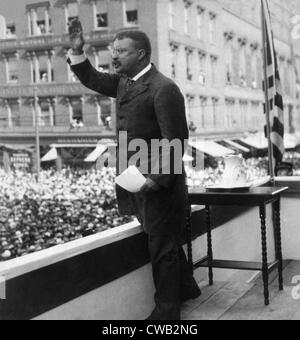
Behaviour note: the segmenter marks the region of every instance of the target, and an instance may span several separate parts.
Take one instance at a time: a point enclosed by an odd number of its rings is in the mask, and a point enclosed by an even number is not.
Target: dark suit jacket
[[[150,144],[151,139],[161,139],[165,138],[170,141],[178,139],[183,143],[188,137],[188,129],[186,120],[184,99],[178,87],[174,82],[158,72],[155,66],[137,81],[126,92],[125,87],[128,78],[122,75],[102,73],[95,70],[88,60],[83,63],[73,66],[72,69],[83,85],[106,96],[116,98],[116,120],[117,132],[126,131],[128,135],[128,140],[139,138]],[[185,174],[174,174],[172,165],[170,174],[149,174],[151,178],[163,188],[158,192],[141,197],[141,194],[133,195],[117,186],[117,194],[120,214],[136,214],[147,230],[152,229],[152,221],[156,221],[155,229],[162,225],[168,224],[170,228],[177,217],[177,225],[186,216],[187,194],[185,182]],[[149,154],[149,161],[153,155]],[[163,213],[164,209],[169,214]],[[119,145],[119,154],[120,148],[124,145]],[[127,153],[129,159],[131,154]],[[171,151],[171,160],[173,155]],[[165,231],[169,228],[165,227]]]

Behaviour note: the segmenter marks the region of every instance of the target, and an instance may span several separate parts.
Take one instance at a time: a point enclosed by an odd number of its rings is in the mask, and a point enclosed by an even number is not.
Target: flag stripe
[[[271,20],[267,0],[262,0],[262,11],[263,13],[265,26],[263,28],[266,38],[266,44],[267,80],[268,83],[263,85],[268,97],[270,115],[269,113],[271,132],[271,141],[273,145],[273,155],[277,163],[283,160],[284,148],[284,109],[282,91],[279,71],[274,43],[273,33],[271,27]],[[266,106],[264,103],[264,111],[266,115]]]

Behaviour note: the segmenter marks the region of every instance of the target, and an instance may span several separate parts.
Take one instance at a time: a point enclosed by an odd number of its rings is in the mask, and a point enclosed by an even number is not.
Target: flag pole
[[[270,112],[270,104],[268,94],[269,84],[267,70],[267,63],[268,65],[267,56],[267,39],[265,27],[266,27],[266,23],[265,19],[264,10],[263,0],[261,0],[261,13],[262,35],[263,49],[264,81],[264,91],[265,99],[266,115],[267,125],[266,123],[267,131],[268,147],[269,169],[269,174],[271,178],[271,183],[275,185],[275,174],[273,154],[273,147],[271,139],[271,135]]]
[[[39,113],[38,103],[38,99],[37,92],[38,90],[36,86],[34,88],[34,105],[35,127],[36,147],[36,170],[37,182],[39,182],[40,176],[40,146],[39,127],[39,116],[38,111]]]

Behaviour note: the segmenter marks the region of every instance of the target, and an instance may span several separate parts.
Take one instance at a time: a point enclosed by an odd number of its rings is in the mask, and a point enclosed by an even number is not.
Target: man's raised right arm
[[[117,93],[118,85],[120,80],[120,76],[116,74],[111,74],[99,72],[94,68],[86,57],[83,51],[84,42],[83,33],[80,21],[77,18],[70,23],[69,30],[70,40],[71,44],[71,48],[69,52],[68,61],[72,70],[78,78],[83,85],[90,89],[109,97],[116,97]]]

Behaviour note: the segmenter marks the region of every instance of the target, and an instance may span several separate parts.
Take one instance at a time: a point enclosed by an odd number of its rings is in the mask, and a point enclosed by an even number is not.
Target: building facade
[[[250,131],[263,131],[265,120],[263,113],[263,107],[264,95],[262,89],[263,67],[261,21],[261,9],[259,0],[244,1],[232,0],[207,1],[203,0],[171,0],[160,2],[160,6],[166,6],[158,11],[168,14],[169,22],[160,19],[160,25],[164,25],[160,35],[161,43],[159,51],[160,68],[175,79],[183,90],[186,97],[186,103],[191,130],[198,134],[214,138],[226,134],[235,136]],[[288,133],[300,128],[300,105],[297,99],[296,80],[296,67],[300,71],[300,62],[299,43],[291,39],[291,20],[299,8],[297,1],[285,1],[269,0],[276,46],[283,89],[285,109],[285,126]],[[170,63],[166,63],[164,56],[168,55],[168,47]],[[169,41],[169,47],[165,40]]]
[[[192,134],[198,134],[211,138],[219,136],[235,136],[250,131],[261,131],[264,126],[262,81],[262,49],[260,25],[260,0],[253,0],[245,2],[234,0],[52,0],[46,1],[30,0],[1,0],[0,8],[0,143],[33,143],[35,135],[35,120],[39,122],[42,145],[67,142],[91,142],[114,135],[114,101],[86,89],[76,80],[65,61],[69,45],[67,30],[69,20],[78,16],[83,24],[86,43],[86,53],[95,67],[103,71],[111,71],[111,61],[108,47],[115,33],[123,29],[142,29],[150,36],[153,47],[153,61],[162,72],[177,82],[185,96],[189,126]],[[293,49],[290,34],[291,17],[296,13],[291,1],[270,0],[273,24],[284,92],[286,128],[290,131],[300,128],[299,105],[297,101],[295,64],[299,69],[297,43]],[[38,103],[35,107],[34,92],[37,87]]]
[[[132,0],[114,0],[110,1],[102,0],[52,0],[48,1],[28,0],[5,0],[0,3],[0,122],[0,143],[33,143],[35,136],[35,120],[38,119],[42,146],[54,143],[78,142],[83,143],[94,142],[102,138],[114,136],[114,100],[100,95],[83,87],[74,76],[66,62],[67,52],[69,48],[68,31],[68,22],[78,16],[83,24],[86,43],[86,53],[92,63],[97,69],[109,72],[111,68],[111,60],[108,47],[115,33],[121,29],[137,29],[142,28],[149,32],[154,21],[148,13],[155,15],[155,2]],[[35,88],[38,96],[37,111],[34,99]],[[154,29],[150,37],[154,39]],[[155,43],[154,45],[154,61],[155,59]]]

